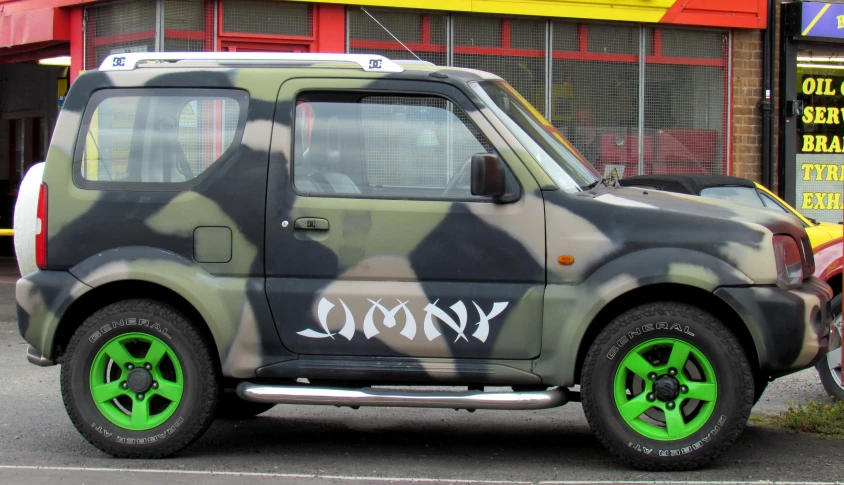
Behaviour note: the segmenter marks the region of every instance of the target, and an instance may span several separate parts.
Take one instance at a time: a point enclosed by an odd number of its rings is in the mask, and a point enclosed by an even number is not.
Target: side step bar
[[[353,407],[364,406],[469,409],[530,410],[551,408],[565,405],[568,401],[568,393],[566,388],[555,388],[544,391],[516,392],[487,392],[477,391],[459,392],[437,391],[409,391],[367,388],[353,389],[316,387],[306,385],[284,386],[265,385],[243,382],[237,386],[237,394],[243,399],[254,402],[284,404],[328,405]]]

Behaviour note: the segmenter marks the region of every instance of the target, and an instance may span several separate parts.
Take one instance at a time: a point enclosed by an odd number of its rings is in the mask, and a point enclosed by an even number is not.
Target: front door
[[[266,228],[267,292],[277,327],[285,347],[299,354],[331,355],[527,359],[539,355],[545,270],[545,238],[543,204],[540,190],[524,166],[461,91],[444,83],[411,81],[296,79],[282,85],[273,135]],[[507,204],[470,194],[470,159],[476,153],[500,154],[508,169],[508,190],[517,196]]]

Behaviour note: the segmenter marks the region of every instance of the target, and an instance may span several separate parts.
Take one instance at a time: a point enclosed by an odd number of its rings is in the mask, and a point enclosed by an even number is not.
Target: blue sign
[[[791,5],[799,5],[800,11],[799,33],[794,31],[793,34],[805,37],[822,37],[829,38],[844,39],[844,4],[834,4],[815,2],[798,2]]]

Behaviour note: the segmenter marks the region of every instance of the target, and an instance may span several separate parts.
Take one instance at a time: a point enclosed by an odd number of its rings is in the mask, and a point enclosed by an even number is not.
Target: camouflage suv
[[[84,73],[74,82],[59,117],[46,162],[27,173],[16,210],[16,243],[23,276],[16,285],[20,332],[30,344],[28,360],[40,365],[61,364],[61,393],[70,419],[84,437],[101,450],[120,457],[164,457],[194,442],[216,417],[249,417],[280,404],[534,410],[580,401],[596,435],[610,451],[629,464],[646,469],[690,469],[714,459],[736,439],[768,380],[812,366],[828,346],[831,288],[812,276],[814,263],[804,228],[793,216],[690,196],[611,186],[508,84],[489,73],[365,55],[134,53],[108,56],[99,71]]]

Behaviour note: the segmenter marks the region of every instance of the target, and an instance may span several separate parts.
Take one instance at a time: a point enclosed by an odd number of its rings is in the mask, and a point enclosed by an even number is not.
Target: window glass
[[[122,95],[108,96],[99,103],[87,122],[80,166],[81,176],[88,181],[148,183],[180,183],[196,178],[224,154],[235,142],[235,138],[245,122],[245,93],[209,96],[157,94]]]
[[[341,101],[315,95],[301,99],[297,106],[294,149],[294,185],[298,191],[313,194],[358,194],[373,196],[427,197],[471,197],[469,179],[472,154],[495,153],[492,147],[463,113],[452,103],[442,98],[415,96],[366,96],[358,99]]]
[[[749,187],[727,186],[721,187],[712,187],[701,190],[701,195],[705,197],[730,201],[758,207],[764,207],[762,201],[757,194],[757,191],[753,188]]]
[[[772,198],[768,195],[762,192],[758,192],[758,193],[762,200],[763,204],[766,208],[774,209],[784,213],[788,213],[788,211]]]
[[[472,88],[500,120],[509,128],[512,133],[552,179],[564,190],[572,192],[593,188],[599,180],[593,167],[585,160],[578,156],[566,139],[508,84],[503,82],[470,83]]]

